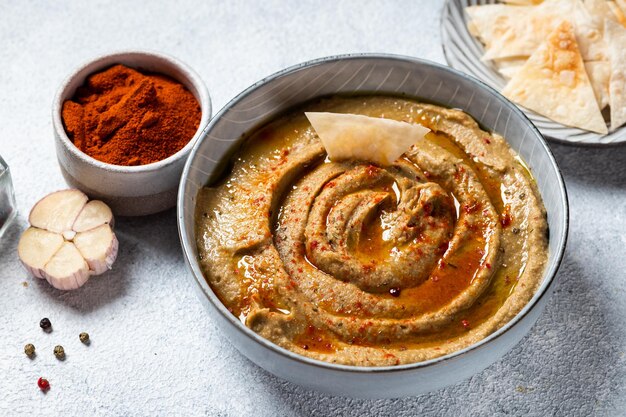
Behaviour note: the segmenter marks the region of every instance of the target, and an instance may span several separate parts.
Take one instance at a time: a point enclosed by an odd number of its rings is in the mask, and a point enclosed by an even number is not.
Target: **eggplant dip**
[[[381,366],[419,362],[451,353],[476,343],[507,323],[529,302],[541,282],[548,255],[547,220],[542,200],[529,170],[501,136],[484,131],[467,113],[403,98],[373,95],[323,98],[280,117],[253,132],[234,156],[232,168],[221,182],[199,192],[196,213],[197,249],[205,278],[224,305],[248,327],[261,336],[282,347],[305,356],[333,363],[363,366]],[[431,130],[389,165],[356,159],[333,160],[304,112],[326,112],[368,116],[423,126]]]

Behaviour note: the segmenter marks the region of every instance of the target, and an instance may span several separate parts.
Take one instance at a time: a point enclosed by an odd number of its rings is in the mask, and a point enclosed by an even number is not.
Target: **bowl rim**
[[[518,324],[538,303],[549,291],[552,286],[563,259],[569,232],[569,205],[567,192],[561,171],[544,137],[523,112],[494,89],[478,79],[447,66],[428,60],[403,55],[383,53],[351,53],[318,58],[287,67],[270,75],[251,85],[233,98],[216,114],[205,128],[202,136],[195,144],[186,162],[181,179],[177,201],[177,221],[184,258],[194,280],[203,294],[218,311],[233,327],[253,341],[279,355],[307,366],[311,366],[329,371],[338,371],[344,373],[369,374],[376,373],[400,373],[429,367],[453,360],[468,353],[479,349],[503,335]],[[399,365],[375,366],[357,366],[332,363],[307,357],[283,348],[260,336],[242,324],[240,320],[230,313],[217,297],[206,281],[197,261],[192,255],[192,251],[188,246],[188,241],[192,242],[184,227],[184,219],[185,185],[200,145],[212,128],[228,110],[259,87],[278,78],[313,66],[340,61],[363,58],[388,60],[428,66],[468,80],[478,88],[484,88],[525,121],[546,153],[557,174],[559,189],[563,197],[560,201],[563,211],[563,233],[559,236],[550,236],[557,239],[560,246],[555,254],[556,261],[551,271],[545,271],[543,281],[529,302],[509,321],[490,335],[462,349],[429,360]]]
[[[201,77],[194,69],[176,57],[156,51],[139,49],[135,50],[119,50],[99,55],[78,65],[69,75],[65,77],[56,92],[53,100],[52,109],[53,128],[65,148],[76,158],[90,165],[110,172],[123,173],[143,173],[154,172],[166,166],[172,165],[189,153],[195,144],[203,135],[205,129],[212,116],[212,105],[208,89]],[[61,115],[64,99],[70,84],[79,76],[84,77],[83,83],[88,76],[101,71],[114,65],[116,60],[123,61],[130,56],[141,57],[147,57],[155,62],[166,61],[184,75],[197,91],[198,97],[194,95],[201,109],[201,116],[199,124],[193,136],[185,146],[175,153],[164,159],[148,164],[132,166],[118,165],[103,162],[79,150],[69,138],[65,129]],[[185,85],[179,77],[168,76]],[[86,75],[82,73],[89,69]]]

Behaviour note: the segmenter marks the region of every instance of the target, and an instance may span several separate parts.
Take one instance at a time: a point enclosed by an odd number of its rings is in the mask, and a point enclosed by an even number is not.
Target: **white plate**
[[[480,59],[484,52],[483,45],[468,32],[467,25],[467,17],[464,11],[465,7],[473,5],[482,5],[499,3],[495,0],[447,0],[443,10],[441,25],[441,34],[444,54],[449,65],[479,79],[500,92],[507,81],[498,73],[493,65]],[[620,143],[626,143],[626,125],[621,127],[607,135],[602,135],[572,127],[562,125],[523,107],[520,107],[537,127],[543,135],[551,139],[572,144],[587,145],[614,145]]]

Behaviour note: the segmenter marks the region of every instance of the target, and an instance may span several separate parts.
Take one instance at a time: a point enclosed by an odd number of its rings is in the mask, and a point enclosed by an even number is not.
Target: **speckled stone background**
[[[47,1],[0,1],[0,152],[12,168],[21,216],[0,242],[0,416],[86,415],[284,416],[545,415],[580,416],[626,415],[626,148],[594,149],[552,145],[565,177],[571,202],[571,235],[554,296],[531,334],[499,362],[465,382],[421,397],[393,400],[365,401],[331,397],[307,391],[271,376],[241,356],[216,330],[198,301],[182,259],[173,211],[140,219],[119,219],[117,229],[121,250],[114,270],[74,292],[58,292],[44,282],[28,277],[16,260],[16,245],[31,205],[46,193],[65,186],[55,158],[50,112],[52,99],[58,85],[76,66],[102,53],[118,49],[147,48],[175,55],[196,69],[208,85],[216,111],[246,86],[286,66],[326,55],[364,51],[406,54],[444,62],[438,34],[442,1],[227,1],[123,2],[94,0],[69,2]],[[49,377],[52,388],[45,396],[35,385],[40,374]],[[64,344],[68,359],[59,363],[51,353],[55,344]],[[55,326],[51,335],[42,333],[37,322],[46,315]],[[35,343],[39,355],[31,361],[22,353],[24,343]],[[89,331],[93,342],[88,348],[78,341],[80,331]]]

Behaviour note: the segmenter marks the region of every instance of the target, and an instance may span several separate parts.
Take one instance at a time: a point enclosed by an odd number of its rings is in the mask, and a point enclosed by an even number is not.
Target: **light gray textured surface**
[[[17,261],[15,250],[19,234],[26,224],[25,214],[39,197],[64,186],[54,155],[50,114],[51,101],[58,85],[77,65],[101,53],[117,49],[148,48],[175,55],[196,69],[208,85],[216,111],[246,86],[285,66],[325,55],[362,51],[406,54],[443,62],[438,33],[441,1],[348,2],[210,1],[192,3],[180,0],[172,3],[134,2],[115,6],[106,1],[46,2],[0,2],[0,153],[11,165],[21,214],[0,245],[0,415],[207,415],[211,416],[336,415],[370,416],[457,415],[626,415],[626,148],[584,149],[553,145],[555,155],[564,172],[571,202],[571,234],[555,295],[530,335],[501,361],[464,383],[420,397],[396,400],[362,401],[322,396],[274,378],[247,361],[221,337],[206,316],[188,278],[179,247],[174,211],[141,219],[119,219],[117,229],[121,250],[114,270],[74,292],[63,293],[38,280],[29,278]],[[35,385],[40,374],[48,377],[53,388],[44,396]],[[58,342],[66,347],[67,361],[58,363],[51,351]],[[31,362],[22,352],[24,343],[34,343],[40,354]],[[55,326],[52,334],[41,333],[37,322],[46,315]],[[88,331],[94,343],[83,347],[77,337],[81,331]]]

